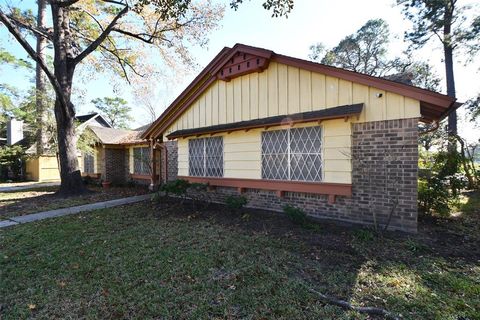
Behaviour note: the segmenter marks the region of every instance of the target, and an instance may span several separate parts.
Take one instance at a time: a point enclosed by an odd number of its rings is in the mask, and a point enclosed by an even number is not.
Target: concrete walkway
[[[56,186],[60,185],[60,182],[47,182],[45,183],[28,183],[17,185],[12,186],[8,186],[8,184],[2,184],[2,186],[0,186],[0,192],[8,192],[26,190],[39,188],[52,186]]]
[[[3,228],[19,224],[27,223],[40,220],[74,214],[82,212],[95,210],[130,204],[146,200],[150,198],[152,194],[145,194],[126,198],[118,199],[95,203],[53,210],[20,216],[10,218],[7,220],[0,221],[0,228]]]

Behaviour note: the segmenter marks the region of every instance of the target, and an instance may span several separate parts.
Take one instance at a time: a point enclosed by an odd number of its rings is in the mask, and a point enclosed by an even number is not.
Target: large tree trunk
[[[85,190],[78,165],[77,150],[76,144],[77,140],[74,121],[75,117],[75,111],[71,99],[73,77],[75,66],[72,61],[73,55],[72,42],[69,25],[69,11],[68,7],[62,7],[51,3],[54,34],[53,46],[54,44],[54,58],[55,76],[59,83],[65,99],[66,104],[62,102],[62,98],[57,94],[55,104],[55,114],[57,126],[58,145],[58,149],[60,161],[60,168],[61,184],[59,193],[66,196],[78,194],[84,192]]]
[[[454,79],[453,60],[453,47],[451,29],[454,9],[455,9],[453,1],[446,1],[444,21],[444,40],[443,38],[444,53],[446,76],[447,91],[447,95],[453,98],[457,97],[456,96],[455,83]],[[449,114],[448,119],[448,134],[449,138],[448,147],[449,151],[454,152],[456,151],[456,140],[455,138],[457,134],[457,115],[455,110]]]
[[[48,142],[45,123],[47,122],[46,115],[46,79],[39,63],[36,63],[36,93],[35,98],[37,118],[36,116],[37,124],[36,140],[37,148],[37,154],[40,155],[44,154]],[[37,0],[38,5],[37,26],[40,30],[46,27],[46,0]],[[44,61],[46,61],[45,56],[45,51],[47,44],[47,39],[41,35],[37,35],[36,51],[39,57]]]

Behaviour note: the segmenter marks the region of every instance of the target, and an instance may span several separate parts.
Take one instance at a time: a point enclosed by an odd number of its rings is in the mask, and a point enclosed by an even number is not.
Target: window
[[[150,163],[151,159],[150,148],[148,147],[142,147],[138,148],[133,148],[133,152],[134,174],[146,175],[150,174]]]
[[[95,172],[94,165],[94,157],[92,154],[84,153],[83,159],[84,161],[84,170],[82,170],[86,173],[93,173]]]
[[[262,179],[281,180],[310,181],[322,181],[322,160],[321,151],[322,147],[321,128],[317,126],[316,127],[296,128],[281,130],[262,132],[262,137],[261,141],[262,149]]]
[[[189,151],[189,176],[202,176],[219,177],[223,176],[223,137],[212,137],[210,138],[190,139],[188,143]]]

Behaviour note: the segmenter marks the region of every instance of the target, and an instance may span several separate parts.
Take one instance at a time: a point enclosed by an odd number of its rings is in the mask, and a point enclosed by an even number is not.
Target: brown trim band
[[[130,178],[132,179],[143,180],[149,180],[151,179],[151,175],[139,174],[130,174]]]
[[[352,197],[352,184],[317,182],[284,181],[265,180],[257,179],[224,178],[206,177],[178,176],[179,179],[183,179],[193,183],[206,183],[212,187],[235,187],[242,193],[246,188],[255,189],[259,189],[276,191],[280,196],[285,192],[293,192],[319,194],[329,195],[329,202],[332,203],[335,196],[341,196]]]
[[[84,177],[89,177],[95,179],[96,179],[100,178],[101,174],[102,173],[82,173],[81,176]]]

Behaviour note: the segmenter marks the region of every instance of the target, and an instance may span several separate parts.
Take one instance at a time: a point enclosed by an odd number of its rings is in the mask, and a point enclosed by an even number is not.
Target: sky
[[[225,15],[218,29],[210,33],[208,47],[192,47],[191,53],[199,67],[180,78],[159,81],[155,94],[159,97],[157,109],[162,112],[223,47],[241,43],[273,50],[275,52],[307,60],[310,45],[320,41],[328,47],[333,47],[343,38],[357,30],[370,19],[383,18],[389,23],[392,36],[390,50],[393,56],[401,55],[408,44],[404,42],[403,35],[411,24],[403,18],[400,7],[396,6],[393,0],[329,0],[296,0],[294,8],[288,18],[272,18],[270,12],[263,9],[262,4],[264,0],[245,1],[237,11],[230,9],[227,0],[216,0],[226,5]],[[461,61],[455,61],[455,76],[458,100],[463,102],[477,95],[480,91],[480,58],[467,66]],[[88,102],[95,98],[115,95],[108,79],[100,74],[96,78],[90,79],[87,84],[79,83],[77,87],[82,90],[83,98],[76,103],[77,115],[94,110],[94,106]],[[438,42],[414,53],[416,59],[430,62],[435,67],[437,74],[443,78],[444,72],[441,47]],[[116,93],[128,101],[132,107],[135,120],[133,127],[139,126],[149,121],[145,112],[133,99],[130,87],[125,83]],[[22,73],[2,68],[0,72],[0,82],[14,82],[18,87],[29,86],[29,77]],[[467,121],[463,121],[466,113],[460,109],[459,117],[463,124],[459,125],[460,134],[471,140],[479,140],[480,129]],[[19,55],[24,55],[21,48],[8,35],[5,29],[0,27],[0,42],[3,47]],[[459,0],[460,3],[475,3],[473,0]],[[442,82],[444,92],[446,87]]]

